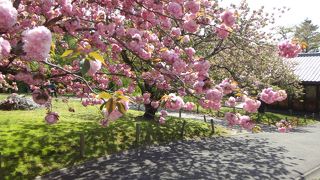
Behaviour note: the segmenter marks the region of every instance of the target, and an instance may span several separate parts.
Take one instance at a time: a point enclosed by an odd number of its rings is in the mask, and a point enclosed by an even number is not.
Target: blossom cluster
[[[53,124],[57,123],[57,122],[59,119],[59,114],[56,112],[48,112],[46,116],[45,117],[45,122],[48,124]]]
[[[11,0],[1,0],[0,3],[0,32],[3,32],[8,30],[13,27],[16,23],[17,21],[17,17],[18,13],[16,9],[14,8]]]
[[[225,105],[231,107],[235,107],[236,105],[236,98],[235,98],[231,96],[232,97],[229,97],[227,101],[226,100]]]
[[[291,123],[285,120],[280,120],[280,121],[276,123],[276,127],[277,127],[279,132],[283,133],[288,132],[292,129],[292,127]]]
[[[173,93],[172,93],[168,95],[168,98],[166,102],[165,103],[165,108],[171,110],[175,111],[179,110],[184,107],[185,104],[182,98]]]
[[[9,41],[6,40],[1,37],[0,38],[0,59],[1,59],[8,56],[10,54],[11,46],[9,42]]]
[[[159,123],[161,124],[165,124],[165,120],[167,120],[165,118],[167,117],[168,113],[166,110],[161,110],[160,113]]]
[[[267,89],[263,89],[260,95],[260,99],[266,103],[269,104],[271,104],[277,101],[282,101],[286,99],[287,97],[287,93],[283,90],[275,91],[271,88],[265,88]]]
[[[38,26],[40,27],[35,27],[31,29],[24,31],[22,35],[23,35],[23,44],[24,42],[23,49],[26,54],[27,58],[28,59],[34,59],[40,61],[44,60],[49,57],[49,55],[52,39],[51,31],[46,27],[42,26]]]
[[[278,46],[279,51],[279,55],[286,58],[292,58],[297,56],[301,51],[302,50],[299,44],[290,42],[291,41],[283,41],[285,42],[281,42]]]
[[[228,112],[225,114],[225,118],[228,122],[228,125],[231,126],[231,127],[235,125],[239,125],[245,129],[249,130],[253,130],[252,129],[255,125],[252,120],[251,120],[249,116],[241,115],[237,113],[238,114],[230,113],[232,112]]]
[[[249,99],[251,98],[246,98],[245,102],[244,103],[243,108],[246,112],[253,113],[257,112],[258,108],[260,107],[261,103],[259,100]]]

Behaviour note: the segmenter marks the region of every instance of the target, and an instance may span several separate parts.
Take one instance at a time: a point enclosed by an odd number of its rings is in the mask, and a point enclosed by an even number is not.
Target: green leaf
[[[118,110],[120,113],[125,114],[126,113],[126,109],[123,103],[119,102],[115,103],[117,104]]]
[[[77,52],[73,54],[70,58],[74,58],[78,57],[81,53],[79,52]]]
[[[90,67],[90,62],[88,60],[84,60],[83,63],[79,64],[82,66],[80,66],[80,70],[83,75],[87,73],[89,71]]]
[[[95,52],[91,52],[90,51],[89,56],[99,61],[104,64],[105,64],[105,61],[102,55],[100,55],[96,50]]]
[[[102,111],[107,102],[104,102],[100,107],[101,112]]]
[[[62,57],[66,57],[73,53],[75,51],[71,50],[67,50],[60,56]]]

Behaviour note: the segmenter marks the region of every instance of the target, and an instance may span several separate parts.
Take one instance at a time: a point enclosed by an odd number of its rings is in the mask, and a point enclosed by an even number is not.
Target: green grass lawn
[[[47,125],[44,121],[45,109],[39,109],[31,111],[0,111],[0,144],[1,160],[0,177],[6,179],[32,179],[38,175],[42,175],[54,170],[78,164],[84,161],[105,155],[119,152],[137,147],[136,138],[136,123],[140,124],[141,130],[139,146],[143,146],[151,144],[161,144],[181,139],[181,128],[184,120],[187,121],[184,132],[184,139],[199,138],[213,136],[209,124],[188,119],[168,118],[165,125],[160,125],[155,122],[142,120],[138,117],[142,115],[142,112],[136,111],[130,111],[122,118],[112,123],[106,128],[101,127],[98,122],[102,117],[99,112],[98,107],[83,107],[79,102],[74,100],[67,104],[53,100],[53,110],[59,112],[60,116],[59,123],[52,125]],[[85,136],[85,157],[80,157],[79,146],[80,133]],[[227,134],[226,130],[220,127],[216,127],[214,135],[218,135]],[[76,110],[75,114],[68,111],[68,105]],[[7,95],[0,94],[0,100],[5,98]]]

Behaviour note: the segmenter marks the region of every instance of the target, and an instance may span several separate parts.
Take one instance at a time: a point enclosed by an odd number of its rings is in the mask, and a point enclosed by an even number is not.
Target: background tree
[[[294,38],[298,39],[301,42],[306,44],[306,46],[303,51],[306,52],[310,52],[314,51],[318,52],[319,51],[320,41],[320,32],[317,30],[319,29],[318,25],[314,25],[311,20],[307,19],[302,22],[302,23],[295,27]]]
[[[279,27],[277,31],[280,36],[280,39],[285,40],[292,39],[296,42],[300,44],[302,48],[304,53],[313,52],[317,52],[319,51],[320,43],[320,34],[318,25],[314,25],[311,20],[307,19],[305,19],[305,20],[298,25],[297,25],[293,27]]]
[[[276,29],[277,31],[277,32],[280,36],[280,38],[278,39],[283,40],[292,39],[294,34],[294,27],[290,27],[280,26]]]
[[[276,33],[272,32],[266,32],[265,29],[272,23],[274,18],[266,13],[263,8],[252,11],[248,11],[248,4],[244,1],[239,7],[233,6],[237,11],[238,16],[237,21],[238,26],[236,31],[230,33],[230,36],[222,41],[218,39],[214,41],[209,42],[200,45],[199,52],[210,51],[214,47],[219,47],[219,52],[210,57],[209,60],[212,64],[210,73],[212,78],[217,81],[220,81],[226,78],[232,77],[237,82],[240,87],[244,89],[252,95],[257,95],[263,88],[273,86],[287,90],[291,94],[300,95],[302,90],[297,76],[293,72],[294,64],[280,57],[277,50],[276,43],[273,39],[276,37]],[[291,31],[291,28],[282,28],[284,39],[288,39]]]

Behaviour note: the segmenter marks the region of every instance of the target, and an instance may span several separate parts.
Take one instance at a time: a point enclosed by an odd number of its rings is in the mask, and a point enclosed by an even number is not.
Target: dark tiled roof
[[[304,82],[315,82],[319,83],[320,81],[320,53],[308,53],[304,54],[299,54],[298,57],[292,59],[297,65],[295,68],[295,74],[297,74],[300,80]]]

